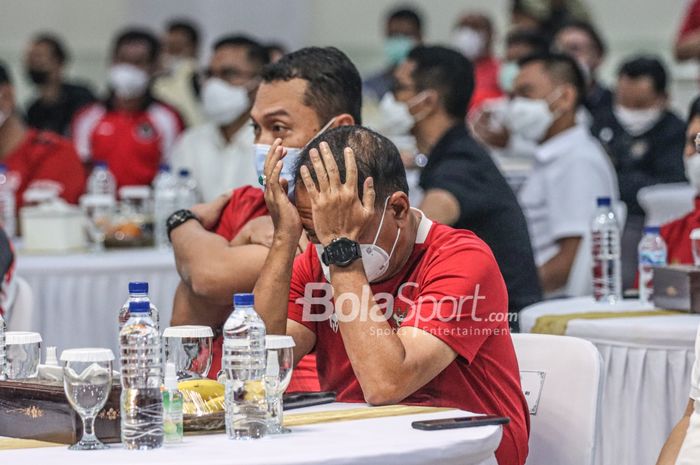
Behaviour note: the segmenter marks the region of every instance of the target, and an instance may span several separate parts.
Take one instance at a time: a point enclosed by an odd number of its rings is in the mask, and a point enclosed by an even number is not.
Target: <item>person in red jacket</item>
[[[18,209],[24,205],[23,193],[29,188],[38,187],[53,189],[61,197],[70,203],[77,203],[79,196],[84,192],[85,174],[82,165],[71,143],[55,133],[28,128],[16,112],[15,90],[6,67],[0,64],[0,164],[5,165],[7,174],[16,191],[16,204]]]
[[[112,64],[109,70],[109,82],[110,94],[105,101],[87,106],[77,114],[72,123],[72,134],[76,148],[84,162],[97,161],[106,162],[116,179],[118,185],[149,185],[157,173],[160,164],[167,163],[173,143],[184,127],[181,117],[173,108],[153,97],[150,91],[152,77],[156,69],[159,52],[159,42],[152,33],[142,30],[126,30],[116,37],[112,54]]]

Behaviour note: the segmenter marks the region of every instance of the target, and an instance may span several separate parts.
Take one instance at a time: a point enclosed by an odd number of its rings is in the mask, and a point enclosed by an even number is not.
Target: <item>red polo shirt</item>
[[[660,233],[667,245],[667,256],[668,264],[688,264],[692,265],[694,261],[691,248],[690,234],[693,229],[700,228],[700,197],[695,198],[695,209],[682,218],[673,221],[661,227]]]
[[[23,140],[13,151],[8,154],[2,162],[7,165],[10,176],[15,178],[18,187],[16,193],[16,204],[20,209],[23,204],[23,194],[30,187],[42,184],[55,187],[63,199],[70,203],[76,203],[84,191],[85,183],[85,175],[83,167],[70,141],[52,132],[29,129]]]
[[[678,35],[677,42],[685,38],[690,34],[700,29],[700,0],[693,0],[688,7]]]
[[[231,199],[224,209],[215,233],[231,241],[249,221],[261,216],[268,215],[268,211],[265,203],[263,191],[257,187],[245,186],[234,190]],[[311,392],[320,390],[316,368],[316,355],[310,354],[302,359],[295,369],[287,392]],[[223,338],[219,337],[214,341],[212,365],[208,376],[214,380],[221,367],[222,346]]]
[[[500,63],[496,58],[489,56],[477,60],[474,67],[474,91],[469,106],[470,111],[478,108],[487,100],[502,97],[504,94],[500,87],[498,75],[500,67]]]
[[[415,326],[439,338],[458,354],[457,358],[436,377],[401,402],[407,404],[460,408],[471,412],[493,414],[510,417],[511,421],[504,429],[503,439],[495,455],[501,465],[523,465],[527,456],[529,423],[528,408],[520,386],[519,370],[507,322],[508,297],[506,288],[498,266],[488,246],[470,231],[459,230],[424,219],[419,230],[417,242],[406,264],[395,276],[383,282],[370,285],[373,294],[386,293],[394,297],[387,319],[392,328],[399,326]],[[289,317],[305,326],[316,334],[317,363],[321,389],[336,391],[340,402],[364,402],[364,396],[347,354],[342,336],[323,304],[309,302],[309,298],[321,298],[326,293],[318,290],[305,296],[308,284],[326,283],[315,249],[309,248],[294,263],[289,304]],[[309,321],[308,314],[315,314],[320,321]],[[307,305],[307,319],[303,316]]]

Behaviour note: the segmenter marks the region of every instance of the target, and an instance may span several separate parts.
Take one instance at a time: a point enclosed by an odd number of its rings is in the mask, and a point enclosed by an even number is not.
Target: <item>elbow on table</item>
[[[408,396],[402,390],[399,383],[396,383],[384,381],[384,382],[373,383],[369,386],[362,386],[363,394],[366,402],[373,406],[377,406],[398,404]]]

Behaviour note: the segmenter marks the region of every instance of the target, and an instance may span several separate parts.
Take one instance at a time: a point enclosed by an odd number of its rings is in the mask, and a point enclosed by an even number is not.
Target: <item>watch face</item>
[[[347,266],[356,258],[358,258],[357,249],[357,243],[346,238],[340,238],[335,240],[325,248],[329,264],[335,264],[341,266]]]

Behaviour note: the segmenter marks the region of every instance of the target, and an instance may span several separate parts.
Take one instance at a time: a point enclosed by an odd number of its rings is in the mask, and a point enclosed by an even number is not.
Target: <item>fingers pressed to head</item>
[[[374,212],[374,208],[376,193],[374,189],[374,182],[372,177],[368,177],[364,183],[363,190],[363,194],[362,201],[364,208],[373,213]]]
[[[309,153],[310,153],[310,157],[319,186],[319,190],[322,192],[329,189],[329,184],[328,175],[324,166],[323,162],[319,153],[317,149],[311,149]]]
[[[330,187],[333,189],[339,188],[340,182],[339,170],[336,162],[328,144],[325,142],[321,142],[319,146],[323,162],[325,166],[326,171],[328,175],[329,183]]]
[[[354,191],[356,191],[357,187],[357,168],[353,150],[349,147],[346,147],[344,151],[344,157],[346,174],[345,185]]]
[[[309,170],[306,166],[302,166],[300,172],[302,180],[311,199],[315,199],[318,193],[316,186],[314,183]]]

